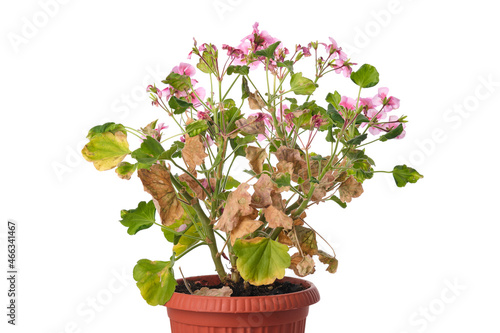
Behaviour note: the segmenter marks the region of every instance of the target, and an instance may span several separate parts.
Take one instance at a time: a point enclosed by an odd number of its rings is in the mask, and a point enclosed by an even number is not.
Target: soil
[[[264,296],[286,294],[304,290],[307,288],[299,284],[295,284],[290,282],[277,280],[272,284],[268,285],[256,286],[248,284],[245,285],[242,280],[237,283],[230,281],[226,284],[221,283],[213,286],[209,285],[208,281],[202,279],[197,281],[188,281],[190,287],[193,292],[202,288],[203,287],[207,287],[211,289],[217,288],[221,288],[227,284],[233,291],[231,297],[256,296]],[[175,291],[179,293],[190,294],[184,283],[179,283],[176,287]]]

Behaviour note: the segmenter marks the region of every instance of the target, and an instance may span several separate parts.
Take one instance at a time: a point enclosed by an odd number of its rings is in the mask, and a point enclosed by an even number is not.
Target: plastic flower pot
[[[288,281],[292,283],[300,284],[307,288],[301,291],[282,295],[243,297],[218,297],[190,295],[176,292],[166,305],[170,319],[172,333],[304,333],[309,306],[319,301],[320,297],[317,288],[311,283],[303,279],[285,277],[282,281]],[[211,285],[218,285],[220,281],[217,275],[190,277],[189,280],[206,280]],[[179,285],[184,282],[182,280],[178,280]]]

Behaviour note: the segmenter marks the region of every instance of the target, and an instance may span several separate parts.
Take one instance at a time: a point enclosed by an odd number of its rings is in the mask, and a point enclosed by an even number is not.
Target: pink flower
[[[161,123],[157,124],[157,126],[155,130],[158,134],[159,135],[161,135],[161,131],[168,128],[168,125],[165,125],[164,123]]]
[[[387,131],[389,131],[397,127],[401,124],[402,124],[403,128],[406,128],[406,124],[398,122],[399,118],[400,117],[393,115],[392,114],[389,118],[389,121],[385,124],[384,125],[384,129]],[[406,133],[404,130],[403,131],[400,135],[395,138],[397,139],[401,139],[405,137]]]
[[[166,100],[170,99],[170,98],[172,94],[172,89],[170,86],[162,90],[157,89],[157,94],[159,98],[165,98]]]
[[[227,55],[232,58],[239,59],[243,57],[244,55],[244,51],[238,48],[235,48],[226,44],[223,44],[222,49],[227,50]]]
[[[211,120],[210,113],[210,111],[206,110],[204,111],[198,111],[197,114],[197,118],[200,120]]]
[[[338,74],[343,73],[344,77],[350,77],[351,73],[352,73],[352,69],[351,65],[353,65],[353,64],[348,62],[341,59],[337,59],[335,62],[335,72]]]
[[[181,135],[179,139],[181,142],[185,143],[186,142],[185,137],[185,135]]]
[[[206,142],[203,142],[204,145],[207,149],[210,145],[211,147],[214,143],[214,142],[210,136],[210,135],[207,134],[206,137]]]
[[[391,110],[398,109],[400,106],[400,100],[397,98],[391,96],[387,97],[389,90],[388,88],[384,87],[383,88],[379,88],[378,93],[375,97],[374,95],[374,100],[376,99],[377,103],[379,103],[379,105],[384,105],[384,111],[386,112],[390,112]]]
[[[374,98],[360,98],[360,105],[363,106],[364,113],[371,121],[375,116],[377,120],[383,119],[387,116],[385,110],[380,111],[375,108],[381,104],[378,103],[378,99]],[[362,126],[366,125],[366,123],[363,123]]]
[[[296,46],[296,51],[302,50],[300,51],[302,51],[304,56],[307,57],[311,56],[310,49],[311,47],[309,43],[309,46],[305,47],[302,47],[300,44]]]
[[[331,54],[338,55],[339,59],[343,60],[347,60],[347,56],[342,50],[342,48],[338,47],[337,42],[331,37],[329,37],[331,44],[320,43],[325,46],[326,51]]]
[[[356,105],[356,100],[352,98],[344,96],[341,97],[341,103],[340,101],[339,105],[344,107],[347,110],[354,110],[354,109]]]
[[[182,75],[186,75],[190,77],[194,76],[196,74],[196,70],[192,65],[185,63],[180,63],[180,65],[179,66],[175,66],[172,70],[172,72]]]
[[[318,115],[313,115],[311,119],[311,126],[312,124],[315,128],[319,128],[323,125],[327,123],[321,116],[320,114],[316,114]]]

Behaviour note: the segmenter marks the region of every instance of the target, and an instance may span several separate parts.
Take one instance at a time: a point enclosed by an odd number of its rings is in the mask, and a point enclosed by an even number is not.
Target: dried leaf
[[[161,217],[162,224],[167,226],[175,223],[175,221],[183,216],[184,211],[178,199],[174,188],[171,182],[169,169],[159,164],[155,164],[149,170],[145,169],[141,169],[138,171],[138,175],[144,186],[145,191],[152,195],[155,206]]]
[[[297,182],[299,175],[304,173],[304,169],[307,175],[307,165],[306,161],[302,157],[300,151],[296,149],[285,147],[287,146],[282,146],[278,148],[275,154],[279,162],[287,162],[292,163],[293,172],[291,174],[293,181]],[[288,170],[291,166],[284,164]]]
[[[357,182],[355,178],[351,175],[347,180],[343,182],[339,189],[340,198],[342,202],[351,202],[352,198],[356,198],[360,196],[364,191],[362,186],[361,183]]]
[[[192,137],[186,134],[185,139],[186,140],[184,148],[182,150],[182,156],[187,166],[190,173],[194,173],[196,167],[204,163],[204,159],[208,156],[205,151],[205,148],[201,140],[201,136],[197,135]]]
[[[263,222],[256,220],[255,220],[248,218],[243,218],[239,223],[231,232],[230,236],[231,238],[231,245],[234,245],[236,239],[240,238],[249,234],[257,230],[263,223]]]
[[[319,250],[318,252],[318,256],[320,261],[321,262],[328,265],[327,269],[326,270],[331,273],[336,273],[338,266],[338,260],[334,257],[323,251]]]
[[[230,287],[226,286],[221,287],[223,288],[219,288],[211,289],[206,287],[202,287],[201,289],[194,291],[194,295],[201,296],[223,297],[229,297],[232,295],[233,291]]]
[[[250,109],[255,110],[259,109],[260,110],[266,106],[266,103],[265,103],[257,92],[254,93],[250,92],[248,97],[249,105]]]
[[[238,224],[241,218],[253,214],[255,209],[250,206],[251,200],[251,196],[248,192],[249,185],[246,183],[241,183],[237,189],[229,194],[226,204],[224,208],[224,212],[215,226],[215,229],[221,230],[225,232],[229,232],[233,230]]]
[[[249,161],[252,170],[258,175],[262,173],[263,169],[263,164],[268,155],[265,149],[251,146],[247,146],[245,150],[246,156],[246,157]]]
[[[260,120],[258,121],[256,120],[260,117],[256,116],[251,116],[247,119],[243,118],[236,121],[236,126],[243,132],[249,134],[265,134],[265,126],[264,122]]]
[[[289,216],[286,215],[283,211],[278,209],[273,206],[269,206],[263,210],[266,220],[269,224],[270,229],[271,228],[275,228],[282,227],[287,230],[292,228],[293,224],[293,219]]]
[[[264,208],[269,206],[273,203],[271,195],[272,191],[277,187],[275,186],[268,174],[262,174],[258,181],[253,185],[254,192],[251,198],[251,203],[253,207],[260,208]]]
[[[293,242],[292,241],[285,231],[281,231],[281,232],[278,237],[278,242],[279,242],[288,246],[293,246]]]
[[[297,276],[304,277],[315,272],[315,263],[313,259],[310,255],[305,255],[305,257],[301,257],[300,253],[295,253],[295,254],[291,256],[291,264],[289,268],[292,269]]]

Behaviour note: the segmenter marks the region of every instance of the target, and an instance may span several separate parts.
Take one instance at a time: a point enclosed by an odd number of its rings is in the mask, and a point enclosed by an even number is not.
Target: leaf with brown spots
[[[208,156],[205,151],[205,148],[201,140],[200,134],[192,137],[186,134],[185,138],[186,142],[184,147],[182,150],[182,156],[187,166],[190,173],[194,173],[196,167],[204,163],[204,159]]]
[[[263,222],[249,218],[245,217],[239,223],[231,232],[230,234],[231,240],[231,245],[234,245],[236,239],[243,237],[257,230],[263,223]]]
[[[293,224],[293,219],[289,216],[286,215],[283,211],[278,209],[273,206],[269,206],[263,210],[266,220],[269,224],[270,229],[271,228],[275,228],[282,227],[287,230],[292,228]]]
[[[360,196],[364,191],[362,186],[361,183],[357,182],[355,178],[351,175],[347,180],[343,182],[339,188],[340,200],[345,203],[346,202],[351,202],[352,198],[356,198]]]
[[[236,125],[240,130],[240,131],[245,133],[248,134],[265,134],[265,125],[263,121],[261,120],[257,120],[260,118],[257,116],[251,116],[247,119],[243,118],[236,121]]]
[[[248,100],[250,109],[255,110],[259,109],[260,110],[266,106],[266,103],[265,103],[257,92],[254,93],[250,92],[249,95]]]
[[[320,261],[328,266],[326,270],[331,273],[336,273],[338,266],[338,260],[334,257],[323,251],[319,250],[318,252],[318,256]]]
[[[245,150],[246,156],[246,157],[249,161],[252,170],[258,175],[262,173],[263,169],[263,165],[265,160],[268,156],[268,155],[265,149],[257,147],[249,146],[247,146]]]
[[[180,202],[178,201],[176,192],[171,182],[169,169],[159,164],[155,164],[149,169],[141,169],[138,171],[138,175],[144,186],[145,191],[152,195],[155,206],[161,217],[162,224],[166,226],[173,224],[175,221],[183,216],[184,212]]]
[[[315,232],[311,229],[301,226],[295,226],[293,230],[288,234],[292,241],[295,245],[299,245],[303,252],[310,255],[314,255],[318,253],[318,249]]]
[[[279,162],[287,162],[292,164],[293,171],[291,174],[293,181],[297,182],[299,175],[303,173],[303,169],[307,174],[307,163],[301,155],[300,151],[296,149],[290,148],[284,146],[280,146],[277,150],[275,154]],[[283,163],[283,168],[290,169],[290,165]]]
[[[251,200],[251,196],[248,192],[249,186],[247,183],[241,183],[237,188],[237,189],[229,194],[223,213],[214,228],[226,232],[231,232],[238,224],[241,217],[248,216],[254,213],[255,209],[250,206]]]
[[[313,274],[315,271],[315,263],[313,259],[310,255],[305,255],[305,257],[301,257],[300,253],[295,253],[295,254],[291,256],[291,264],[289,268],[292,269],[297,276],[304,277],[308,275]]]

